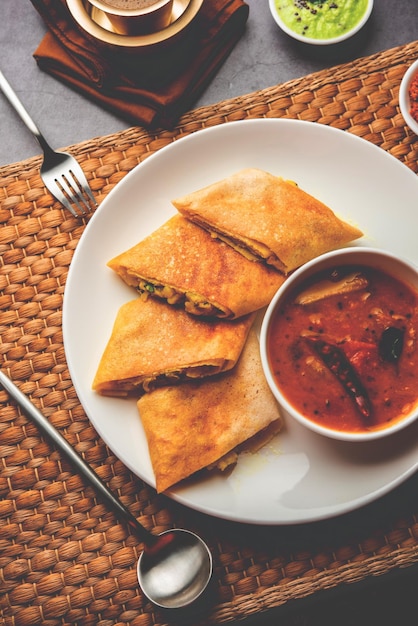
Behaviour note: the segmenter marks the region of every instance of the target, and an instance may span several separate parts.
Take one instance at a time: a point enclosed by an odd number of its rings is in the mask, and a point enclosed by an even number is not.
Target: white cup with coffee
[[[173,0],[88,0],[90,4],[105,13],[112,26],[117,33],[131,36],[149,34],[160,30],[168,26],[171,20]]]

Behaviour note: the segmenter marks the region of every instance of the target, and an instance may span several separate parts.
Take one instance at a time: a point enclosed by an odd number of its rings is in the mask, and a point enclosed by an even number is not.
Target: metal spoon
[[[42,432],[50,438],[76,468],[102,496],[107,503],[124,519],[144,544],[144,550],[138,561],[137,571],[139,583],[144,593],[150,601],[157,605],[167,609],[182,608],[194,602],[206,589],[212,574],[212,557],[208,547],[202,539],[190,531],[179,529],[173,529],[156,536],[143,527],[131,513],[106,486],[91,467],[81,457],[20,389],[0,370],[0,384],[17,403],[26,414],[35,422]]]

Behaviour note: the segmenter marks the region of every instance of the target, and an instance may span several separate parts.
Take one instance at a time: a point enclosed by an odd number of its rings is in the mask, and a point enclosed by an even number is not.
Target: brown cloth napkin
[[[97,40],[82,29],[73,18],[69,11],[65,0],[31,0],[49,29],[34,54],[39,67],[109,109],[136,123],[146,126],[171,126],[198,98],[242,35],[248,18],[249,6],[242,0],[205,0],[199,12],[181,39],[155,52],[133,51],[129,48],[115,47]]]

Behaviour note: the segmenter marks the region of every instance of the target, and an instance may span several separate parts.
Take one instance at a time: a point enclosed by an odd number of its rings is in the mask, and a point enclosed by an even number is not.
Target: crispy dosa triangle
[[[276,270],[261,263],[248,260],[228,245],[215,239],[205,230],[177,214],[150,235],[136,245],[109,261],[108,265],[128,284],[136,288],[139,292],[164,299],[170,304],[182,305],[190,314],[230,319],[240,317],[266,306],[285,278]]]
[[[139,297],[122,305],[117,314],[111,334],[100,361],[93,383],[93,389],[104,395],[125,396],[133,392],[141,393],[155,385],[167,384],[186,379],[193,379],[215,374],[232,368],[238,360],[254,317],[250,315],[231,321],[214,320],[206,321],[194,317],[181,310],[152,299],[143,302]]]
[[[282,271],[286,274],[320,254],[339,247],[362,236],[360,230],[338,218],[331,209],[293,183],[256,168],[249,168],[240,171],[224,179],[172,201],[173,204],[182,215],[219,237],[250,258],[260,259]]]
[[[264,377],[260,360],[258,340],[255,331],[251,330],[239,361],[233,370],[214,378],[154,390],[139,399],[137,405],[148,443],[149,451],[156,481],[157,491],[161,492],[198,471],[211,465],[241,444],[276,422],[281,425],[279,409]]]

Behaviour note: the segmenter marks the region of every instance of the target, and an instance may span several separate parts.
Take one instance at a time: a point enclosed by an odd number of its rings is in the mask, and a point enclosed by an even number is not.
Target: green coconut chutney
[[[302,36],[314,39],[331,39],[343,35],[357,24],[365,14],[369,0],[276,0],[276,6],[279,16],[289,29]]]

